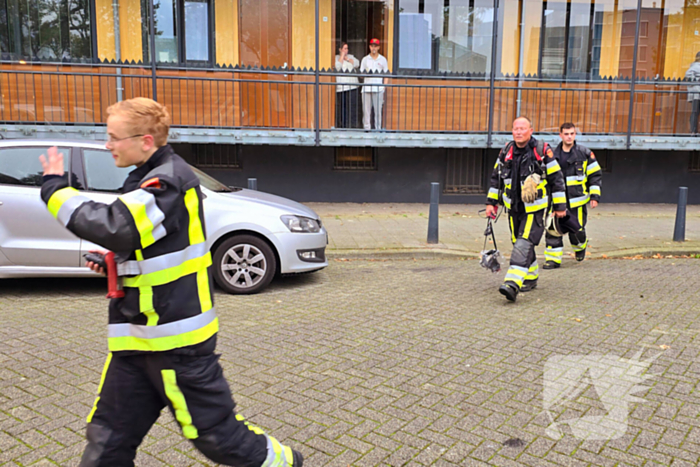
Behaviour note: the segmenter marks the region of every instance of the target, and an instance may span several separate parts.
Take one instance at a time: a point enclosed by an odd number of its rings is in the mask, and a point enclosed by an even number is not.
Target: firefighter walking
[[[584,146],[576,143],[576,126],[568,121],[560,126],[560,137],[562,141],[553,152],[560,166],[566,181],[567,212],[565,217],[560,220],[559,224],[563,232],[568,234],[577,261],[584,261],[588,242],[585,228],[587,221],[587,205],[590,201],[591,208],[596,208],[601,197],[602,170],[592,151]],[[546,232],[545,269],[555,269],[561,266],[563,254],[563,236],[556,236]]]
[[[216,463],[233,466],[300,467],[303,462],[301,455],[249,423],[234,411],[235,405],[215,351],[218,322],[212,291],[212,259],[207,245],[202,193],[198,179],[186,162],[167,144],[170,118],[166,109],[151,99],[137,98],[116,103],[107,109],[108,148],[118,167],[137,166],[128,176],[117,200],[109,205],[92,201],[70,186],[64,174],[63,159],[55,147],[40,159],[45,171],[41,195],[54,217],[78,237],[100,245],[116,254],[118,274],[123,282],[124,297],[112,299],[109,304],[108,345],[110,351],[100,380],[97,397],[87,419],[87,444],[79,466],[133,466],[138,446],[165,407],[169,408],[185,436],[207,457]],[[98,273],[104,271],[96,262],[87,265]]]
[[[555,215],[562,218],[565,214],[566,201],[563,175],[550,147],[545,143],[532,137],[533,130],[531,121],[525,117],[517,117],[513,123],[513,140],[502,149],[495,164],[486,203],[486,215],[494,218],[500,203],[509,211],[508,215],[513,247],[510,260],[510,265],[503,284],[499,287],[499,292],[512,302],[516,300],[518,293],[533,290],[537,285],[539,270],[536,258],[535,247],[540,242],[544,229],[544,215],[548,207],[550,191],[552,196]]]

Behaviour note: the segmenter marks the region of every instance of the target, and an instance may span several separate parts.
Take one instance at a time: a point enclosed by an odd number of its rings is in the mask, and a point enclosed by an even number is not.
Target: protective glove
[[[537,198],[538,192],[537,188],[541,180],[540,175],[536,174],[532,174],[527,177],[522,187],[521,195],[523,202],[528,203],[533,203]]]

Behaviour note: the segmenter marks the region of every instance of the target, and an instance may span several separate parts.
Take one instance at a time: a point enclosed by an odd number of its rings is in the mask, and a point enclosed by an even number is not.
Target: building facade
[[[678,186],[690,186],[690,202],[700,203],[700,147],[697,120],[700,109],[700,85],[685,77],[700,48],[700,5],[692,0],[57,0],[0,0],[0,134],[7,138],[34,137],[104,138],[105,108],[119,100],[137,96],[152,97],[167,106],[174,117],[170,140],[187,159],[229,184],[244,185],[248,177],[258,178],[259,189],[307,201],[428,201],[429,182],[442,182],[445,202],[482,202],[488,174],[499,149],[508,141],[513,118],[521,114],[532,119],[537,135],[556,145],[559,124],[572,120],[580,130],[580,141],[595,150],[606,172],[604,200],[624,202],[674,202]],[[366,73],[358,66],[372,38],[380,39],[380,53],[386,57],[390,70],[379,75]],[[374,91],[382,103],[370,112],[370,130],[363,128],[364,92]],[[355,60],[340,60],[339,47],[345,43]]]

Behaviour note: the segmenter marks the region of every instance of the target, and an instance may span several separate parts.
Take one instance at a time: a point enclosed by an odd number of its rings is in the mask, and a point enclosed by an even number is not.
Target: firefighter
[[[601,193],[602,171],[592,151],[584,146],[576,143],[576,126],[568,121],[560,126],[560,137],[562,141],[554,151],[554,155],[558,162],[566,180],[567,215],[559,221],[563,231],[568,234],[577,261],[584,261],[588,242],[585,228],[587,221],[587,205],[590,201],[591,208],[596,208],[600,199]],[[544,269],[555,269],[561,266],[563,251],[563,237],[552,236],[548,232],[545,236],[546,244]]]
[[[553,199],[554,212],[557,217],[564,217],[566,204],[564,179],[558,164],[549,145],[532,137],[533,130],[531,121],[526,117],[517,117],[513,123],[513,141],[509,142],[500,152],[493,171],[486,203],[486,215],[494,219],[499,204],[503,204],[509,212],[509,221],[513,246],[509,267],[504,282],[498,291],[513,303],[520,291],[526,292],[536,288],[539,274],[539,269],[536,259],[535,246],[539,244],[544,230],[544,215],[547,209],[550,191]]]
[[[251,424],[238,414],[215,350],[219,322],[214,308],[211,255],[207,247],[203,197],[198,179],[186,162],[167,143],[170,117],[165,107],[150,99],[136,98],[116,103],[108,108],[106,147],[110,150],[118,167],[136,166],[125,181],[119,197],[111,205],[92,201],[70,186],[63,174],[63,159],[54,146],[40,159],[45,171],[41,195],[54,217],[77,236],[115,252],[119,276],[123,284],[124,297],[112,299],[109,305],[108,343],[109,353],[102,374],[95,403],[87,418],[87,444],[79,466],[133,466],[137,448],[166,405],[180,425],[184,437],[213,462],[233,466],[302,467],[302,456]],[[103,268],[91,262],[87,265],[96,272],[103,272]]]

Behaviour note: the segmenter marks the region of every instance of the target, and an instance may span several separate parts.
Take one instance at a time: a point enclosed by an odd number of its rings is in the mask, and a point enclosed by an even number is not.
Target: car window
[[[135,167],[130,167],[124,168],[116,167],[111,153],[105,150],[89,149],[83,149],[84,168],[87,186],[87,189],[92,191],[113,192],[118,192],[122,186],[128,175]]]
[[[22,147],[0,148],[0,184],[4,184],[36,187],[40,187],[42,183],[43,169],[39,160],[40,155],[46,155],[49,146],[44,147],[39,146],[35,147]],[[60,147],[58,151],[64,155],[64,165],[67,173],[70,169],[70,148]]]
[[[191,167],[195,174],[199,179],[201,186],[215,192],[227,192],[238,191],[239,189],[228,187],[222,183],[198,169],[194,167]]]

